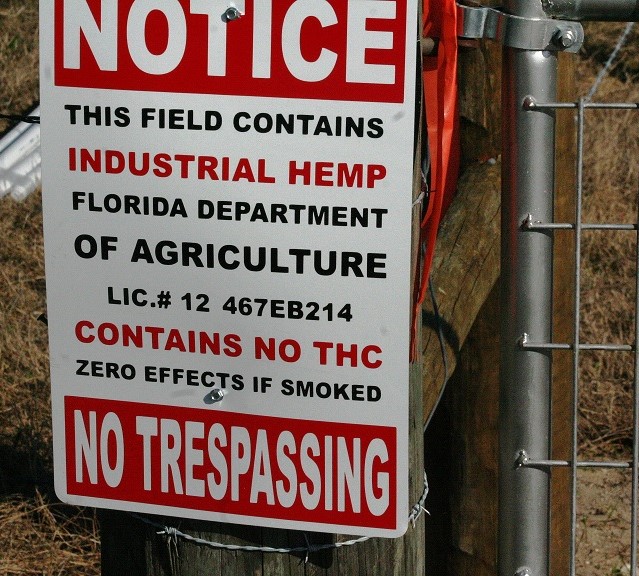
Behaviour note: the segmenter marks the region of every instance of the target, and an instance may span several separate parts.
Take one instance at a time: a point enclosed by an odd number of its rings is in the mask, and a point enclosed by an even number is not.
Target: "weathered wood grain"
[[[457,196],[441,225],[432,274],[432,279],[441,321],[441,327],[445,338],[448,376],[452,375],[456,365],[458,355],[480,309],[498,278],[499,270],[500,180],[500,162],[477,165],[467,170],[460,179]],[[444,382],[444,367],[433,306],[428,297],[424,307],[423,328],[424,414],[431,414]]]
[[[574,232],[556,232],[554,253],[553,342],[569,342],[573,340],[574,283],[573,279],[574,263]],[[575,222],[576,151],[576,128],[574,110],[557,111],[556,162],[555,220],[559,222]],[[572,367],[572,355],[564,351],[553,355],[552,376],[552,458],[566,460],[571,459]],[[570,470],[554,469],[551,476],[551,574],[569,574],[570,526]],[[558,101],[572,101],[576,98],[575,57],[569,54],[560,54],[558,85]]]

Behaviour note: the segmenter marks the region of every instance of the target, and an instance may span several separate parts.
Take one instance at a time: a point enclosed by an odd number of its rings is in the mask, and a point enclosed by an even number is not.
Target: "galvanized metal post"
[[[548,16],[570,20],[591,21],[635,21],[639,20],[639,0],[544,0],[543,3],[545,11]]]
[[[521,466],[523,459],[548,460],[550,453],[550,404],[551,350],[522,347],[522,338],[537,342],[550,342],[552,321],[552,236],[550,232],[525,230],[523,224],[531,214],[534,221],[552,222],[553,212],[555,111],[530,109],[527,104],[532,101],[554,101],[556,91],[557,57],[555,51],[518,49],[505,45],[502,96],[503,129],[501,312],[499,525],[498,561],[500,576],[547,576],[549,568],[549,468]],[[506,0],[504,9],[508,14],[526,18],[546,18],[540,0]]]

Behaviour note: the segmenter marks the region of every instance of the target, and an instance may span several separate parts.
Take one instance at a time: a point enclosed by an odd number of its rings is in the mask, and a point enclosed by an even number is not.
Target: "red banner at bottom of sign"
[[[396,429],[391,427],[305,420],[226,412],[216,409],[199,409],[76,397],[65,397],[66,487],[69,495],[211,512],[213,519],[221,520],[231,515],[395,530],[397,515],[397,454]]]

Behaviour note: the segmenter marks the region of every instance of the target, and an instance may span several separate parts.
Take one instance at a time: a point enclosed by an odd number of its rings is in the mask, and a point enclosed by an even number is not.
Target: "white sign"
[[[63,501],[84,505],[264,526],[395,537],[405,532],[408,515],[408,398],[411,218],[417,2],[413,0],[247,0],[242,6],[219,0],[41,0],[41,79],[43,196],[53,412],[56,492]]]

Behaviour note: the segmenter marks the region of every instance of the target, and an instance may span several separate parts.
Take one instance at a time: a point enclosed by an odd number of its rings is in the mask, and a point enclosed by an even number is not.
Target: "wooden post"
[[[156,526],[144,522],[134,515],[117,511],[103,510],[99,512],[103,576],[130,574],[142,576],[192,576],[204,574],[222,574],[226,576],[333,576],[341,575],[384,576],[420,575],[424,573],[424,515],[420,514],[403,537],[395,539],[374,538],[349,546],[337,547],[333,545],[357,538],[340,535],[263,528],[183,519],[145,516]],[[423,436],[422,362],[420,357],[410,368],[409,453],[409,494],[411,505],[419,502],[424,489]],[[418,121],[415,151],[413,199],[421,193],[421,121]],[[164,527],[175,528],[193,537],[223,545],[217,548],[173,537]],[[420,216],[416,209],[413,221],[413,259],[417,257]],[[302,548],[291,553],[252,551],[230,547]],[[415,69],[421,86],[420,65]],[[327,547],[317,552],[314,547]],[[417,343],[421,349],[421,333]],[[417,113],[421,120],[421,106]]]
[[[576,157],[576,133],[574,110],[558,110],[557,115],[555,208],[555,220],[559,222],[574,222],[575,213]],[[555,247],[553,337],[554,342],[570,342],[573,338],[574,281],[574,231],[557,231],[555,238]],[[572,374],[572,357],[570,353],[554,353],[552,392],[553,397],[552,428],[552,457],[556,459],[569,460],[571,456]],[[551,477],[551,574],[569,573],[570,531],[570,470],[554,468]],[[576,97],[575,54],[560,54],[558,81],[558,101],[573,101]]]
[[[495,564],[497,443],[498,333],[494,325],[498,314],[496,282],[499,269],[499,235],[499,166],[486,163],[466,172],[460,182],[458,199],[451,207],[441,229],[438,259],[434,279],[446,348],[449,381],[446,393],[436,410],[425,435],[425,466],[428,474],[430,489],[426,507],[429,513],[426,519],[426,575],[431,576],[489,575]],[[431,388],[436,386],[440,393],[444,378],[441,354],[436,340],[434,314],[431,303],[425,305],[425,330],[434,333],[427,338],[424,375],[426,402],[434,398]]]

